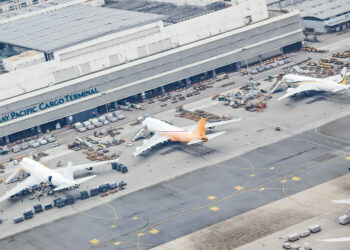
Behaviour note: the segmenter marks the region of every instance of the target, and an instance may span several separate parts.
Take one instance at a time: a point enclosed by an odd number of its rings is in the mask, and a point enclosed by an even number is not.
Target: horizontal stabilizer
[[[64,183],[58,186],[54,189],[54,191],[58,191],[64,189],[69,188],[82,183],[91,179],[95,177],[96,177],[96,175],[92,175],[92,176],[85,177],[77,179],[76,178],[72,184],[72,182],[66,183]]]
[[[77,179],[74,180],[75,184],[80,184],[89,180],[95,177],[96,177],[96,175],[92,175],[92,176],[85,177]]]
[[[67,183],[63,184],[62,184],[58,186],[54,189],[53,190],[53,191],[57,191],[72,187],[73,186],[74,186],[74,184],[72,185],[73,184]]]
[[[10,183],[13,178],[19,173],[20,169],[21,168],[17,168],[15,169],[14,169],[12,173],[6,178],[5,182],[6,184]]]
[[[220,132],[211,134],[207,135],[206,134],[206,139],[209,140],[210,140],[226,133],[226,131],[222,131]],[[191,145],[202,142],[204,141],[201,139],[195,139],[191,140],[188,144],[187,142],[187,145]]]
[[[211,134],[206,135],[207,139],[210,140],[217,137],[222,135],[226,133],[226,131],[223,131],[219,132]]]
[[[187,143],[187,145],[191,145],[196,144],[204,141],[201,139],[194,139],[192,140],[191,141]]]

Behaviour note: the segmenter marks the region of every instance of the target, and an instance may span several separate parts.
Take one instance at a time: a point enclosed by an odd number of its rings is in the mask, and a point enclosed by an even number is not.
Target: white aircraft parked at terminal
[[[44,183],[53,185],[55,187],[52,191],[56,191],[77,186],[78,185],[95,177],[96,175],[75,179],[73,175],[75,171],[86,169],[91,169],[91,168],[117,161],[118,159],[109,161],[105,161],[96,163],[90,163],[72,166],[74,165],[70,161],[66,167],[54,169],[51,169],[45,166],[40,163],[29,158],[23,158],[20,164],[20,168],[16,170],[6,179],[5,183],[9,183],[9,182],[19,171],[24,171],[30,174],[30,176],[13,188],[0,198],[0,202],[1,202],[19,193],[23,190],[31,188],[35,185]]]
[[[226,121],[207,123],[205,118],[201,118],[197,125],[179,128],[157,119],[152,118],[148,117],[142,122],[143,128],[155,134],[148,140],[144,140],[142,145],[139,147],[137,147],[133,155],[136,156],[153,147],[158,144],[163,143],[169,141],[187,143],[185,144],[190,145],[195,144],[201,142],[205,142],[218,136],[222,135],[227,132],[225,131],[206,135],[206,128],[213,128],[216,126],[227,124],[240,121],[242,118],[233,119]]]
[[[287,89],[287,93],[277,100],[281,100],[299,93],[309,91],[324,91],[336,93],[336,92],[350,88],[350,85],[346,85],[347,77],[347,68],[343,68],[342,72],[341,72],[340,76],[334,76],[322,79],[292,74],[285,75],[282,79],[280,83],[276,85],[272,91],[278,88],[281,83],[285,83],[293,87]]]

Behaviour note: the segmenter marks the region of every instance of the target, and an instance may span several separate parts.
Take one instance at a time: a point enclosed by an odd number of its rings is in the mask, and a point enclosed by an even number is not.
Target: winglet
[[[199,121],[197,126],[193,132],[194,134],[200,138],[205,138],[205,126],[206,120],[205,118],[201,118]]]

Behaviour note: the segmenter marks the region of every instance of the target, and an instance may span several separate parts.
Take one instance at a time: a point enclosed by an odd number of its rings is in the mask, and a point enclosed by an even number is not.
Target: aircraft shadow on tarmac
[[[182,152],[196,156],[203,156],[211,154],[212,154],[217,151],[216,150],[212,148],[206,147],[202,144],[192,145],[188,145],[178,142],[165,142],[165,143],[157,145],[139,155],[139,157],[146,158],[147,158],[155,154],[157,154],[161,156],[165,156],[175,152],[181,151]]]
[[[311,104],[320,101],[328,101],[336,103],[345,104],[350,104],[350,95],[345,92],[343,93],[333,93],[322,91],[307,91],[309,92],[300,93],[290,97],[291,102],[290,102],[285,105],[290,105],[295,102],[298,102],[307,100],[306,104]]]

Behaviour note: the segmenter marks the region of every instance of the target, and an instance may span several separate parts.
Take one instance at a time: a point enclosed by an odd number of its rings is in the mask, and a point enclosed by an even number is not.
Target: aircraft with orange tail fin
[[[224,134],[226,131],[219,132],[210,134],[206,134],[206,129],[226,124],[237,122],[241,120],[241,118],[233,119],[227,121],[213,122],[207,123],[205,118],[200,119],[197,125],[185,127],[180,128],[169,124],[163,121],[153,118],[148,117],[142,122],[143,128],[155,134],[148,140],[144,140],[142,145],[139,147],[137,147],[133,155],[136,156],[157,145],[158,144],[163,143],[169,141],[187,143],[185,144],[190,145],[202,142],[207,142],[207,141]]]

